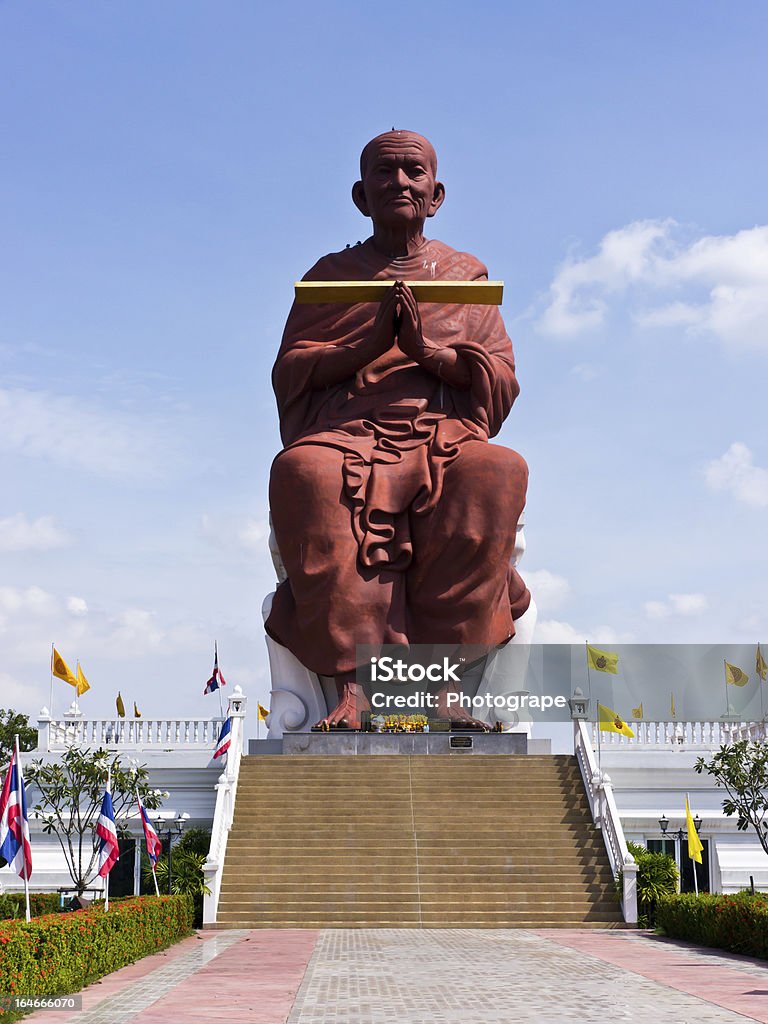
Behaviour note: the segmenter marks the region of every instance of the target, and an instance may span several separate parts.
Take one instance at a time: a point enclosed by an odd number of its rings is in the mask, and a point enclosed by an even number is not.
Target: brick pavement
[[[244,932],[207,932],[110,976],[83,992],[84,1010],[76,1014],[32,1014],[30,1021],[46,1020],[51,1024],[174,1024],[181,1021],[226,1020],[228,1024],[517,1024],[549,1024],[627,1022],[636,1024],[735,1024],[751,1020],[768,1023],[768,968],[760,962],[630,931],[404,929],[264,930]]]

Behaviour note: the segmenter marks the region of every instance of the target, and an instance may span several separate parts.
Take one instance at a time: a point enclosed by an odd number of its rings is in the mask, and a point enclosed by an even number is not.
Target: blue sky
[[[269,687],[259,606],[274,581],[266,547],[268,470],[280,443],[269,375],[296,279],[321,255],[367,236],[368,226],[348,198],[362,144],[391,125],[417,129],[435,142],[448,197],[429,234],[478,255],[506,285],[504,315],[516,349],[522,393],[500,437],[527,457],[531,469],[525,569],[540,607],[541,641],[749,643],[767,639],[765,531],[768,494],[765,381],[768,350],[768,223],[764,119],[768,17],[764,4],[448,3],[436,6],[293,3],[286,11],[246,2],[30,3],[2,0],[0,4],[0,461],[0,703],[32,713],[48,700],[50,643],[73,663],[79,656],[94,688],[82,704],[90,715],[111,714],[118,688],[149,716],[207,714],[214,699],[201,697],[216,637],[226,678],[266,703]],[[61,710],[73,691],[56,682],[56,707]]]

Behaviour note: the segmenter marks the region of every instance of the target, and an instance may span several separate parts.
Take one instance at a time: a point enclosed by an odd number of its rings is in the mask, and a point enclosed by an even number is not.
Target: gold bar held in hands
[[[457,304],[501,305],[503,294],[503,281],[446,281],[417,280],[405,282],[412,291],[417,301]],[[379,302],[394,283],[393,279],[365,281],[316,281],[295,283],[295,299],[298,304],[321,304],[334,303],[345,304]]]

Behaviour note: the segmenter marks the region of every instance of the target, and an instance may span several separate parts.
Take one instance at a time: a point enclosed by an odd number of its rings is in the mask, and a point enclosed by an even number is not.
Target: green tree
[[[37,730],[29,725],[29,716],[16,712],[11,709],[0,709],[0,767],[4,767],[10,760],[14,748],[15,734],[19,735],[20,748],[24,753],[35,749],[37,744]]]
[[[725,789],[727,796],[722,805],[726,816],[737,815],[737,829],[744,831],[750,828],[754,829],[764,850],[768,855],[768,823],[765,816],[768,811],[768,742],[753,743],[744,740],[724,746],[708,761],[700,757],[693,768],[700,774],[705,771],[713,777],[717,786]]]
[[[124,819],[131,805],[135,804],[137,790],[147,809],[154,810],[161,805],[164,794],[149,787],[147,766],[123,766],[119,756],[102,749],[94,751],[71,747],[54,762],[33,761],[26,769],[27,782],[37,789],[35,810],[42,819],[44,833],[57,835],[74,887],[82,894],[97,873],[98,843],[94,833],[102,801],[107,775],[111,772],[111,791],[118,833],[125,832]]]

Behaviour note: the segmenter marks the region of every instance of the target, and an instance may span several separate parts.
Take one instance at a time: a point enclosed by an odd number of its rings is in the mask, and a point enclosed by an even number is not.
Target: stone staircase
[[[602,837],[592,822],[576,760],[567,756],[256,756],[243,758],[233,827],[228,843],[218,916],[219,927],[621,927],[623,922]]]

